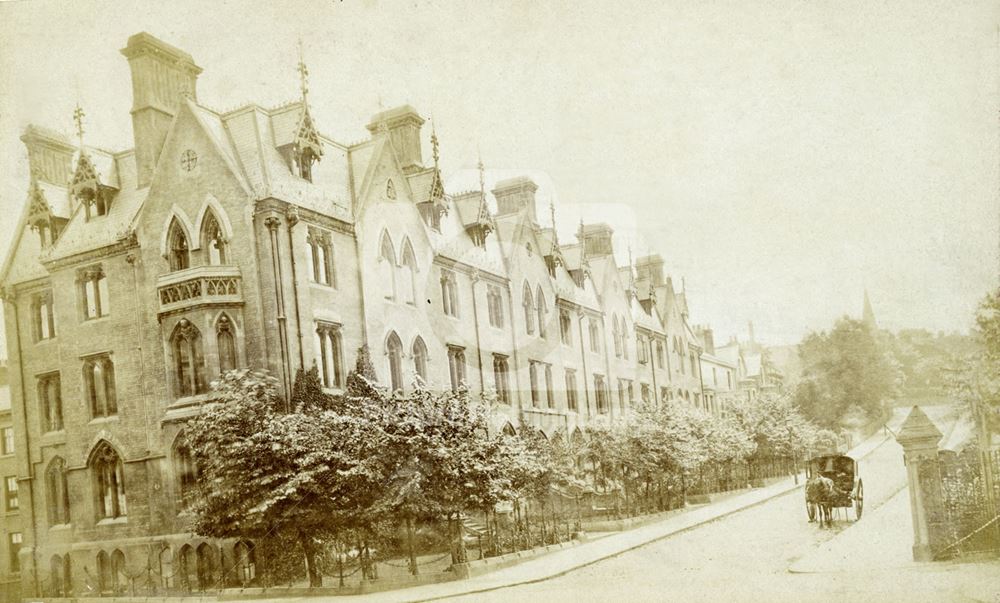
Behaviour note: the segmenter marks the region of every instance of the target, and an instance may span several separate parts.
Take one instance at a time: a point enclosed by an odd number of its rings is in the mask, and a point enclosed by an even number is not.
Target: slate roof
[[[86,220],[86,214],[82,205],[78,206],[73,216],[53,246],[44,254],[43,259],[48,261],[70,256],[115,243],[126,236],[132,228],[150,189],[146,187],[141,189],[129,188],[118,193],[112,201],[108,213],[104,216],[96,217]]]
[[[632,319],[636,325],[659,334],[665,334],[664,327],[656,315],[647,313],[636,298],[632,298],[630,302],[630,308]]]
[[[353,218],[351,198],[348,149],[327,138],[321,138],[324,148],[323,157],[312,166],[312,182],[294,175],[278,148],[294,141],[298,121],[301,116],[302,103],[294,103],[269,111],[254,105],[240,108],[222,115],[188,100],[188,105],[249,193],[258,198],[275,197],[307,209],[349,221]],[[364,170],[368,165],[362,156],[357,168]],[[355,171],[355,185],[360,186],[363,179]]]

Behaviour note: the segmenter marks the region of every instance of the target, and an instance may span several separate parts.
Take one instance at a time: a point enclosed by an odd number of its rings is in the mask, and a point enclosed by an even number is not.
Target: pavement
[[[788,571],[795,574],[847,574],[862,577],[875,577],[882,575],[894,580],[916,580],[934,576],[949,581],[967,599],[992,603],[1000,603],[1000,560],[973,562],[966,561],[918,562],[913,560],[911,547],[913,540],[909,490],[904,479],[894,479],[885,484],[892,493],[885,501],[876,499],[875,504],[868,506],[861,522],[853,524],[790,565]],[[945,435],[941,442],[947,441],[957,425],[944,407],[932,408],[928,414]],[[894,440],[883,445],[894,449],[894,454],[885,455],[886,459],[902,458],[902,449]],[[889,427],[898,430],[898,417],[894,417]]]
[[[1000,560],[986,561],[914,562],[912,556],[912,526],[908,488],[904,487],[884,504],[865,516],[861,523],[849,527],[789,567],[789,572],[799,574],[847,574],[862,577],[883,575],[892,580],[934,579],[947,580],[955,585],[955,590],[967,599],[989,603],[1000,603]]]
[[[551,579],[718,520],[738,512],[767,502],[802,487],[805,478],[800,475],[798,484],[790,477],[766,487],[753,490],[712,503],[693,507],[685,512],[656,523],[617,533],[572,548],[550,553],[522,564],[465,580],[425,585],[392,591],[350,596],[337,596],[336,601],[375,601],[393,603],[427,601],[480,594],[504,588],[535,583]],[[856,458],[867,456],[888,442],[895,443],[887,432],[879,431],[849,452]],[[893,417],[889,427],[900,424],[905,415]]]
[[[677,542],[678,556],[676,560],[659,559],[682,573],[696,570],[684,566],[686,553],[695,542],[718,549],[748,548],[752,558],[753,543],[732,548],[733,534],[757,540],[762,546],[776,546],[784,539],[787,550],[807,548],[803,557],[788,556],[769,567],[770,574],[754,573],[754,561],[748,561],[747,585],[757,578],[764,583],[757,588],[774,588],[772,600],[828,600],[830,593],[848,597],[883,594],[882,600],[931,601],[982,601],[1000,603],[1000,563],[945,563],[919,564],[912,561],[910,547],[912,539],[905,474],[901,469],[902,451],[890,433],[881,430],[849,452],[861,462],[861,474],[867,477],[865,515],[860,523],[842,519],[834,530],[826,531],[804,522],[804,503],[792,493],[802,486],[789,479],[705,505],[700,505],[656,523],[613,534],[566,549],[553,552],[524,563],[469,579],[356,596],[306,597],[314,603],[317,599],[398,602],[428,601],[446,599],[505,601],[520,598],[562,600],[561,595],[576,596],[575,601],[599,600],[600,586],[607,586],[606,573],[624,579],[617,561],[594,565],[616,557],[627,558],[632,578],[649,579],[664,565],[654,565],[644,574],[631,572],[636,560],[660,555],[658,541]],[[574,581],[596,580],[590,593],[565,588],[565,574],[583,569]],[[717,599],[699,591],[699,585],[717,576],[709,574],[689,584],[689,592],[706,600]],[[947,409],[926,409],[939,426],[947,425]],[[896,431],[910,409],[898,409],[888,426]],[[719,525],[715,541],[695,529],[708,524]],[[736,585],[728,600],[744,600],[751,592]],[[649,589],[649,600],[661,600],[664,587],[659,583]],[[722,574],[735,578],[732,565],[721,562]],[[751,523],[731,529],[726,522]],[[780,527],[762,527],[768,518]],[[763,531],[751,537],[756,521]],[[774,545],[763,543],[773,536],[779,539]],[[920,597],[907,595],[910,585]],[[644,592],[637,582],[633,594]],[[789,522],[804,524],[792,530]],[[650,544],[653,550],[635,551]],[[802,539],[815,538],[813,546]],[[796,598],[795,591],[808,596]]]
[[[547,580],[624,553],[664,538],[678,534],[762,503],[801,487],[802,479],[797,486],[791,477],[769,486],[757,489],[714,503],[698,506],[660,522],[617,533],[571,548],[550,553],[522,564],[465,580],[433,584],[392,591],[359,595],[330,597],[338,601],[376,601],[388,603],[427,601],[480,593]],[[316,601],[317,597],[309,597],[309,601]]]

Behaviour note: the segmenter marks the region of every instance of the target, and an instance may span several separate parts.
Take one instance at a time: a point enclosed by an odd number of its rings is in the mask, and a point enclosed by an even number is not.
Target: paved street
[[[943,602],[971,600],[963,595],[970,582],[983,583],[992,568],[940,564],[931,567],[909,564],[910,524],[904,491],[882,510],[878,508],[906,485],[901,450],[892,439],[876,448],[860,465],[866,491],[865,517],[852,530],[853,512],[848,512],[850,519],[839,518],[834,529],[821,529],[807,522],[801,489],[722,519],[548,581],[452,599],[460,601],[611,601],[628,592],[628,600],[741,601],[821,601],[862,600]],[[824,545],[845,529],[843,541],[858,549],[844,552]],[[802,563],[810,573],[790,573],[789,567],[814,555],[817,563]]]
[[[609,536],[472,579],[356,596],[322,598],[326,601],[406,602],[436,600],[461,601],[533,601],[558,602],[613,601],[627,594],[627,601],[818,601],[869,600],[913,602],[1000,601],[1000,565],[996,562],[915,564],[911,558],[912,529],[901,451],[894,439],[879,432],[855,448],[851,455],[862,458],[859,469],[865,484],[866,502],[863,519],[855,524],[852,510],[840,515],[832,529],[823,529],[807,521],[802,488],[794,488],[790,480],[687,511],[661,522]],[[947,435],[950,423],[942,416],[947,409],[927,408],[927,413]],[[889,428],[897,429],[910,409],[897,409]]]

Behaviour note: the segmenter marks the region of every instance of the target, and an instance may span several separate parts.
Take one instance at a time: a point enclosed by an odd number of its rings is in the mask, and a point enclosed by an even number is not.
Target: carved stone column
[[[940,496],[935,496],[928,490],[936,486],[927,480],[921,481],[920,464],[938,462],[938,445],[943,435],[934,424],[918,406],[914,406],[909,415],[901,427],[896,439],[903,448],[910,498],[913,529],[914,533],[913,556],[915,561],[933,561],[933,538],[928,519],[937,511],[930,508],[935,500],[940,500]],[[939,479],[936,488],[940,489]]]

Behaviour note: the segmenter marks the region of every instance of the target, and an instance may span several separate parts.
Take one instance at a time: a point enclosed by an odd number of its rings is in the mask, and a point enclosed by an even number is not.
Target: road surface
[[[807,520],[802,489],[705,525],[550,580],[452,599],[448,601],[490,602],[531,601],[584,603],[590,601],[678,601],[689,602],[794,601],[899,601],[909,603],[963,601],[960,572],[941,571],[941,565],[930,571],[885,567],[878,546],[867,546],[856,554],[871,561],[862,569],[846,570],[804,574],[789,573],[790,566],[854,523],[853,510],[841,515],[833,529],[822,529]],[[901,448],[890,438],[861,462],[860,470],[865,486],[867,516],[906,486]],[[908,517],[878,529],[888,532],[882,536],[896,542],[912,537]],[[864,517],[856,529],[865,529]],[[882,527],[886,522],[871,522]]]

